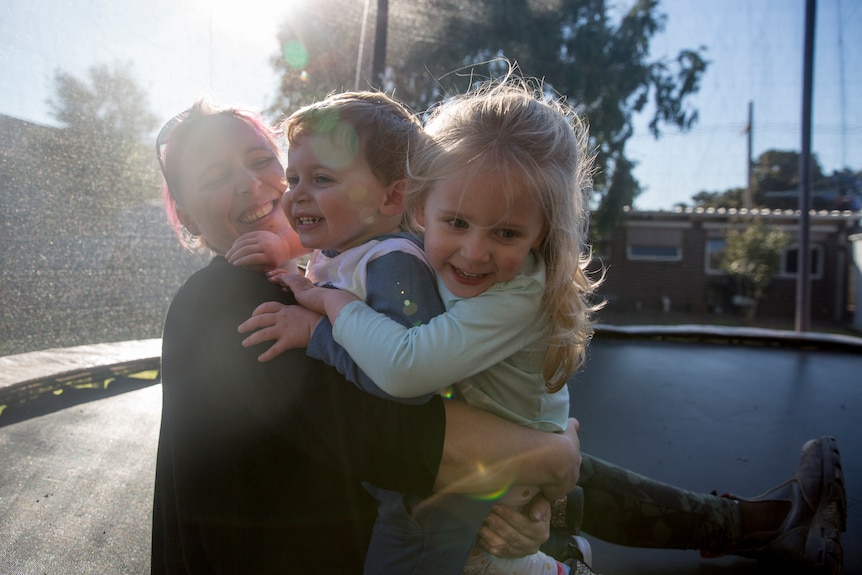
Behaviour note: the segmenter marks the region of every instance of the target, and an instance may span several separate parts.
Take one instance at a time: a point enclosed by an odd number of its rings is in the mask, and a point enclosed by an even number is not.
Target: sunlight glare
[[[277,31],[285,20],[295,7],[296,0],[246,0],[242,3],[238,3],[231,0],[194,0],[194,8],[208,15],[214,33],[233,35],[241,35],[245,42],[273,42],[276,37]]]

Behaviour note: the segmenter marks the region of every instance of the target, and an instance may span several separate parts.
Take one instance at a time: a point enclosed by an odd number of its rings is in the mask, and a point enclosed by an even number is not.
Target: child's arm
[[[506,289],[494,289],[473,298],[459,301],[445,313],[434,318],[426,325],[407,328],[392,321],[359,302],[352,302],[344,306],[332,328],[335,341],[342,345],[363,371],[385,392],[394,397],[409,398],[440,389],[486,369],[504,360],[543,336],[546,325],[541,310],[542,284],[525,277],[507,282]]]
[[[428,322],[431,318],[443,312],[443,307],[438,295],[434,273],[421,258],[401,251],[393,251],[370,262],[366,269],[366,291],[367,303],[371,308],[400,325],[408,327]],[[315,330],[307,349],[307,355],[333,366],[350,381],[365,390],[376,395],[390,398],[395,397],[381,389],[356,363],[344,348],[333,340],[330,321],[321,321]],[[334,289],[313,287],[307,280],[275,271],[270,274],[271,279],[278,278],[280,283],[289,282],[298,296],[298,300],[320,309],[341,306],[344,301],[356,301],[355,296]],[[410,396],[411,402],[424,402],[429,394],[439,390],[436,386],[425,393]]]
[[[332,324],[344,306],[353,301],[362,301],[357,297],[348,291],[315,286],[308,278],[295,274],[287,273],[283,270],[275,270],[267,274],[270,280],[290,289],[293,293],[297,302],[301,305],[322,315],[326,315]]]
[[[265,271],[280,267],[288,269],[295,268],[294,259],[311,251],[300,244],[298,233],[288,226],[277,233],[261,230],[244,234],[239,237],[225,254],[226,260],[235,265],[248,267]]]

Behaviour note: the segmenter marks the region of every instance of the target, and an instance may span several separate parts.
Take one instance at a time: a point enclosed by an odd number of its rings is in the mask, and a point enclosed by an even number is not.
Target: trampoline
[[[583,370],[571,380],[572,414],[580,420],[582,447],[587,452],[644,474],[688,489],[755,495],[786,479],[795,469],[802,443],[813,436],[834,435],[841,450],[849,507],[848,531],[842,536],[846,573],[862,573],[862,529],[856,516],[862,490],[862,386],[862,338],[807,336],[762,330],[714,329],[697,326],[622,328],[600,327]],[[0,478],[0,573],[149,573],[150,519],[153,475],[162,394],[158,379],[158,340],[82,349],[60,350],[0,358],[0,367],[6,373],[16,370],[18,381],[0,380]],[[596,571],[607,574],[731,574],[767,572],[757,562],[732,557],[704,560],[694,551],[649,550],[620,547],[591,538]],[[36,378],[19,378],[30,369],[42,369]]]

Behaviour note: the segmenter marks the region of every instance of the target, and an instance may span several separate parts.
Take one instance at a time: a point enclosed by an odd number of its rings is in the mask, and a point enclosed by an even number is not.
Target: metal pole
[[[383,81],[385,70],[385,63],[387,39],[388,17],[388,0],[378,0],[376,20],[376,33],[372,65],[372,80],[375,84],[375,88],[383,89]]]
[[[800,187],[799,206],[800,210],[797,277],[796,319],[795,323],[796,331],[802,332],[810,330],[810,309],[811,305],[810,288],[810,217],[812,178],[811,159],[812,89],[813,82],[814,40],[816,9],[816,0],[806,0],[804,47],[802,115],[802,136],[800,160]]]
[[[365,0],[362,21],[361,25],[359,47],[355,73],[354,90],[360,90],[361,73],[363,61],[368,13],[370,0]]]
[[[748,108],[747,144],[747,185],[745,190],[744,203],[744,208],[750,210],[752,206],[753,178],[753,161],[752,157],[753,129],[753,102],[750,101]]]

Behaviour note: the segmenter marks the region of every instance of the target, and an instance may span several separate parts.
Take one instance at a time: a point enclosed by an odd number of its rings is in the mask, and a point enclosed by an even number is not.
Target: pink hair
[[[274,128],[257,112],[233,107],[223,108],[216,107],[205,100],[198,100],[184,114],[167,136],[167,141],[161,158],[163,169],[162,195],[167,219],[182,245],[191,251],[199,251],[204,247],[201,238],[190,233],[180,221],[177,212],[177,198],[183,157],[186,146],[192,135],[215,119],[229,117],[234,118],[246,124],[258,135],[266,140],[277,155],[281,155],[281,148],[278,142],[279,132]]]

